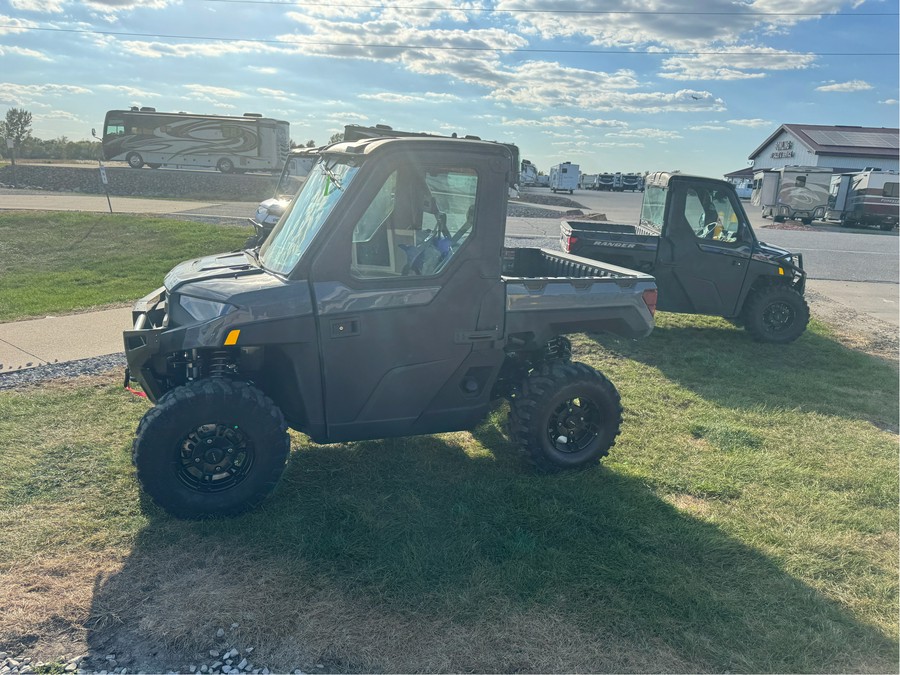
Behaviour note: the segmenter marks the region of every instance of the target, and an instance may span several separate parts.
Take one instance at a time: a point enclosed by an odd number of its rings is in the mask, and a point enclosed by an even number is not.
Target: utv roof
[[[667,188],[670,181],[673,180],[687,179],[693,181],[699,180],[702,181],[708,181],[718,183],[728,183],[720,179],[710,177],[691,174],[686,174],[678,172],[656,172],[648,175],[644,178],[645,187],[656,187]]]
[[[385,145],[395,145],[399,144],[413,146],[432,145],[437,146],[458,145],[489,149],[510,158],[510,150],[505,144],[473,138],[461,138],[430,136],[416,136],[414,137],[391,137],[369,138],[346,142],[339,142],[320,149],[321,154],[334,153],[339,153],[361,155],[369,155]]]

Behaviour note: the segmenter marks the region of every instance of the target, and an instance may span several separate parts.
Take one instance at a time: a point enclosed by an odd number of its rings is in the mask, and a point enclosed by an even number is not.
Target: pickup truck
[[[809,309],[804,297],[806,277],[801,254],[759,242],[731,182],[674,173],[658,172],[647,177],[640,220],[637,226],[601,222],[565,221],[561,224],[561,246],[564,251],[655,275],[658,286],[658,308],[664,311],[721,316],[745,328],[756,341],[782,344],[792,342],[804,332],[809,320]]]
[[[593,465],[613,446],[623,417],[619,394],[606,377],[584,364],[572,362],[567,333],[607,331],[636,339],[652,331],[657,288],[652,276],[557,251],[503,248],[511,154],[502,144],[463,139],[418,137],[371,139],[340,143],[321,149],[305,183],[261,247],[179,263],[165,278],[164,285],[135,304],[132,329],[124,332],[127,384],[136,380],[153,404],[137,428],[132,449],[139,483],[159,506],[178,517],[195,518],[239,513],[262,500],[276,484],[289,452],[288,426],[324,443],[473,429],[500,399],[510,401],[509,432],[538,470],[549,471]]]

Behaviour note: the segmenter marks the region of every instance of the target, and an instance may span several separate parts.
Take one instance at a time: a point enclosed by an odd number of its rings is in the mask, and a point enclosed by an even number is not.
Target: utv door
[[[486,413],[490,403],[490,388],[504,355],[492,346],[503,330],[504,297],[498,272],[505,217],[498,194],[505,194],[507,165],[486,160],[477,153],[442,151],[430,162],[429,153],[387,154],[382,161],[369,160],[357,179],[362,188],[312,267],[312,279],[319,321],[324,397],[329,441],[338,441],[429,433],[472,427]]]
[[[655,270],[659,291],[658,309],[666,311],[729,316],[735,315],[752,253],[752,235],[743,210],[729,191],[714,183],[674,181],[666,203],[666,221],[662,236]]]

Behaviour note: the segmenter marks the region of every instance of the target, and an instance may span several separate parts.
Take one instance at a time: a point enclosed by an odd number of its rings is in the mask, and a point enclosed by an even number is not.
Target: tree
[[[339,133],[332,134],[332,135],[329,139],[329,144],[336,143],[343,141],[343,136],[345,135],[341,132],[337,132]]]
[[[0,134],[6,138],[14,141],[16,147],[21,146],[24,141],[31,136],[31,132],[32,114],[25,109],[11,108],[6,112],[5,121],[0,124]]]
[[[314,140],[311,139],[307,141],[305,147],[310,148],[316,147],[316,144]]]

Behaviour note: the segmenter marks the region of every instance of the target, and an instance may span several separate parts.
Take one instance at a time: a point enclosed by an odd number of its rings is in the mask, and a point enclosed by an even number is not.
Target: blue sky
[[[563,160],[578,163],[584,172],[679,170],[715,176],[747,166],[747,156],[783,122],[898,127],[898,8],[896,0],[616,0],[405,0],[324,2],[263,0],[0,0],[0,115],[9,107],[24,107],[33,113],[33,134],[42,138],[88,138],[91,127],[101,128],[106,110],[138,105],[166,111],[224,114],[255,112],[290,121],[293,141],[323,143],[346,124],[388,124],[398,129],[449,134],[453,131],[516,144],[542,171]]]

